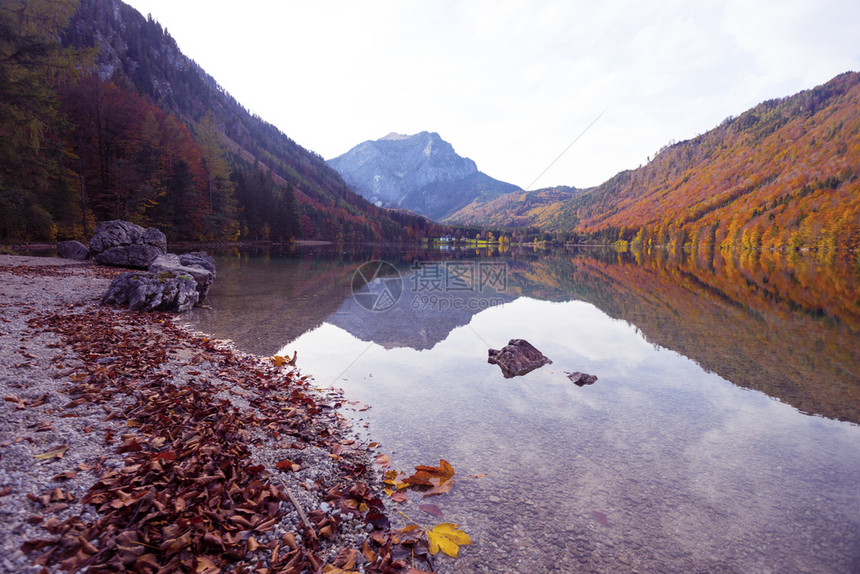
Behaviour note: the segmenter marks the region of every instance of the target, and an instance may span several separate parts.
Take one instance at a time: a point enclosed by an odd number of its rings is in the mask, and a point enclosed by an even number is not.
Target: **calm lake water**
[[[298,366],[320,386],[343,388],[347,397],[372,406],[352,416],[400,471],[445,459],[455,467],[457,482],[450,494],[423,500],[417,497],[396,508],[423,525],[454,521],[473,538],[456,560],[439,555],[435,563],[439,572],[860,572],[860,270],[854,262],[838,265],[816,259],[767,253],[739,258],[672,256],[637,257],[600,250],[537,252],[353,251],[328,247],[263,254],[235,253],[217,257],[218,273],[209,310],[195,310],[192,325],[256,354],[298,354]],[[554,362],[521,377],[505,379],[498,366],[486,363],[488,348],[499,349],[511,339],[525,338]],[[599,377],[593,385],[577,387],[566,376],[575,370]],[[439,506],[444,516],[431,516],[416,507],[429,501]]]

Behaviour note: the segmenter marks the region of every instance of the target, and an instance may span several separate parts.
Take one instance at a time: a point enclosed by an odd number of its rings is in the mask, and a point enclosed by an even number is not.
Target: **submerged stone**
[[[568,378],[575,384],[580,387],[593,384],[599,377],[592,375],[586,373],[576,372],[566,374]]]
[[[526,340],[520,339],[511,339],[508,344],[500,350],[488,349],[488,363],[499,365],[505,378],[524,375],[547,364],[552,364],[551,360],[544,355]]]

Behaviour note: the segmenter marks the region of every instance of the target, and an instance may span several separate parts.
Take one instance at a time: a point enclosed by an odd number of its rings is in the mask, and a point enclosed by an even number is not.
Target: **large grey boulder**
[[[145,229],[143,235],[143,243],[149,245],[156,247],[165,252],[167,251],[167,241],[166,236],[163,232],[156,228],[151,227]]]
[[[202,303],[206,298],[213,282],[215,277],[215,269],[214,260],[204,252],[193,252],[180,255],[170,253],[159,255],[150,263],[148,271],[155,274],[173,272],[182,275],[191,275],[196,283],[196,288],[199,295],[198,302]]]
[[[166,253],[167,246],[166,237],[160,230],[153,228],[144,228],[131,222],[120,220],[100,222],[96,227],[93,237],[89,241],[89,249],[99,264],[146,269],[157,256]]]
[[[524,375],[542,366],[553,363],[525,339],[511,339],[508,344],[500,350],[488,349],[488,363],[499,365],[505,378]]]
[[[112,247],[100,253],[96,254],[94,258],[96,262],[104,265],[135,268],[146,269],[153,260],[164,252],[155,246],[134,244],[134,245]]]
[[[199,295],[196,282],[191,275],[169,271],[161,273],[139,272],[130,272],[121,274],[114,278],[102,299],[102,304],[111,304],[125,306],[130,310],[149,311],[161,311],[184,312],[190,310],[198,301]]]
[[[83,244],[74,240],[70,240],[68,241],[57,242],[57,248],[58,256],[62,258],[82,261],[87,259],[89,255],[89,249]]]
[[[183,265],[193,267],[201,267],[210,271],[214,279],[216,275],[216,269],[214,259],[204,251],[199,251],[180,254],[179,257],[180,261]]]

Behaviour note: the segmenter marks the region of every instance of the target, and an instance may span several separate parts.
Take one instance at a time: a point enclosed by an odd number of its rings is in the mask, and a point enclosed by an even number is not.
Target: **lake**
[[[193,311],[192,326],[260,355],[298,355],[298,366],[322,388],[338,387],[359,404],[347,411],[366,440],[378,441],[400,471],[448,460],[457,472],[451,493],[394,506],[419,524],[456,523],[473,538],[456,559],[437,555],[439,572],[859,572],[860,560],[860,265],[807,255],[752,252],[737,256],[657,252],[649,256],[594,249],[544,251],[522,248],[510,251],[361,249],[329,246],[266,252],[225,252],[216,257],[218,273],[208,308]],[[507,378],[487,359],[488,349],[502,348],[511,339],[526,339],[553,362],[520,377]],[[579,387],[566,376],[576,371],[597,375],[596,383]],[[441,518],[418,509],[421,503],[437,504]],[[406,524],[400,514],[389,512],[395,526]]]

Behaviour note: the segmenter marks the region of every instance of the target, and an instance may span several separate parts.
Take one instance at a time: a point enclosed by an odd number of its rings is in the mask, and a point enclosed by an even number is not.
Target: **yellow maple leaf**
[[[436,554],[440,550],[447,555],[453,557],[457,557],[459,546],[471,544],[471,539],[466,533],[458,529],[456,524],[448,523],[442,523],[427,530],[428,540],[431,554]]]

